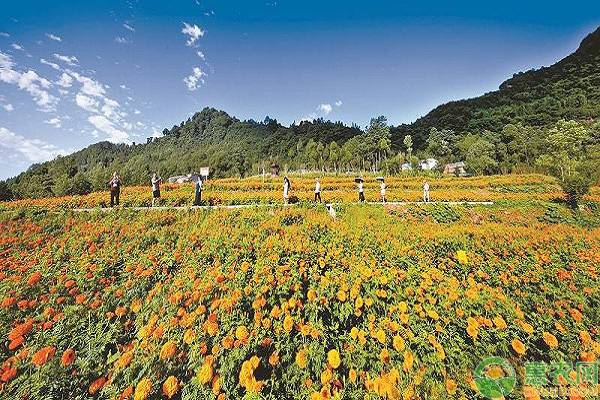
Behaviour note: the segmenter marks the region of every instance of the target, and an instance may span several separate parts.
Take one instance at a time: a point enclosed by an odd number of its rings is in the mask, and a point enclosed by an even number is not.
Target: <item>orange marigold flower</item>
[[[514,351],[519,355],[524,355],[526,351],[525,345],[518,339],[517,340],[516,338],[511,341],[511,345]]]
[[[68,349],[63,352],[63,353],[61,357],[61,364],[66,367],[70,365],[74,362],[75,358],[75,351],[72,349]]]
[[[27,282],[29,286],[33,286],[34,285],[40,281],[42,275],[41,274],[38,270],[31,275],[29,277],[27,281]]]
[[[163,384],[162,389],[163,394],[168,398],[170,399],[178,392],[179,388],[179,383],[176,377],[171,375],[167,378]]]
[[[32,359],[32,363],[37,366],[41,366],[48,362],[55,355],[56,349],[52,346],[47,346],[37,351],[34,355]]]
[[[93,395],[103,388],[107,381],[108,380],[104,377],[100,377],[93,381],[90,385],[88,389],[89,394]]]
[[[558,346],[558,341],[556,337],[552,334],[548,332],[543,332],[543,338],[545,343],[551,348],[557,348]]]
[[[455,380],[451,379],[447,379],[445,382],[445,384],[446,390],[448,394],[453,395],[456,393],[457,388],[457,384]]]
[[[298,351],[295,357],[295,361],[298,366],[302,369],[306,368],[308,360],[307,353],[305,349],[300,349],[302,350]]]
[[[175,343],[171,339],[164,344],[163,345],[160,352],[160,358],[163,360],[167,360],[171,358],[175,355],[177,348]]]

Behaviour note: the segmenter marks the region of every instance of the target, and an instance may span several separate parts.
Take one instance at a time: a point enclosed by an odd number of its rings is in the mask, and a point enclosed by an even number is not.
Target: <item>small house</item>
[[[444,169],[443,173],[449,175],[462,176],[466,176],[467,174],[466,169],[466,165],[465,163],[461,161],[462,162],[451,163],[446,165]]]

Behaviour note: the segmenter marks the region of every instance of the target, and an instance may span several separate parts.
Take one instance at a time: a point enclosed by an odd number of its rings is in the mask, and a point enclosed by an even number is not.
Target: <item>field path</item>
[[[227,205],[205,206],[168,206],[146,207],[116,207],[112,208],[108,207],[103,208],[99,207],[93,208],[79,208],[71,209],[75,212],[92,212],[97,211],[106,212],[114,210],[122,210],[120,209],[139,211],[157,211],[174,210],[217,209],[239,209],[248,208],[271,207],[291,207],[298,204],[290,204],[286,205],[273,203],[269,204],[268,203],[262,204],[259,203],[255,204]],[[398,206],[426,204],[437,205],[441,204],[450,206],[473,205],[479,205],[490,206],[495,203],[488,201],[476,202],[478,201],[438,202],[433,201],[428,203],[420,202],[365,202],[364,205],[379,206]],[[356,205],[361,203],[355,202],[350,203],[324,203],[324,207],[331,206],[336,206],[346,204]]]

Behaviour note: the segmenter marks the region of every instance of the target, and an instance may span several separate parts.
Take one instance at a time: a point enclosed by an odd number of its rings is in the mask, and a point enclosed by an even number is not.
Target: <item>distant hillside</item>
[[[586,120],[600,116],[600,27],[595,32],[591,33],[582,41],[577,51],[552,66],[515,74],[512,78],[501,84],[499,90],[471,99],[450,102],[439,106],[423,117],[409,125],[402,125],[393,130],[394,144],[398,146],[405,134],[412,134],[414,142],[419,145],[424,143],[430,128],[451,129],[457,132],[480,132],[484,130],[499,131],[507,124],[512,123],[535,126],[544,126],[562,119]]]
[[[287,127],[268,117],[262,122],[241,121],[222,111],[206,108],[186,121],[163,131],[163,136],[147,144],[119,145],[104,142],[95,144],[73,154],[30,167],[28,171],[0,185],[0,198],[15,197],[34,197],[78,193],[105,188],[111,172],[117,170],[128,184],[147,183],[151,173],[156,171],[164,177],[197,171],[200,166],[210,166],[215,177],[251,175],[268,168],[272,161],[293,168],[354,169],[359,168],[384,169],[388,172],[398,171],[404,161],[414,161],[414,155],[422,157],[435,156],[445,161],[471,160],[471,173],[492,173],[512,171],[520,163],[531,169],[535,156],[544,150],[544,131],[534,127],[546,127],[562,119],[586,121],[600,116],[600,28],[583,40],[577,51],[550,67],[519,73],[500,85],[500,89],[472,99],[451,102],[438,107],[412,124],[387,128],[385,120],[377,119],[368,133],[357,127],[320,120]],[[432,127],[441,131],[433,144],[427,141]],[[510,130],[509,135],[502,132],[507,124],[518,124],[518,128]],[[406,134],[412,137],[412,147],[403,142]]]

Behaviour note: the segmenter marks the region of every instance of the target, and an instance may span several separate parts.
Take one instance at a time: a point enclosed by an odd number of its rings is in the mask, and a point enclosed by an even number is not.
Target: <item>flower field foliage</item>
[[[346,204],[333,220],[322,208],[307,206],[290,208],[276,207],[258,209],[93,213],[15,209],[0,213],[0,273],[1,397],[13,399],[284,399],[413,399],[478,398],[472,372],[481,359],[494,355],[508,358],[522,380],[525,361],[592,361],[600,358],[600,276],[600,228],[586,228],[561,221],[545,222],[546,207],[534,203],[522,206],[504,205],[448,208],[444,206],[374,207]],[[467,193],[477,193],[478,185],[489,194],[499,181],[468,180]],[[515,185],[553,188],[553,183],[538,177],[521,177]],[[225,181],[212,183],[214,191],[230,187],[247,189],[258,181]],[[522,385],[511,396],[523,399]]]
[[[447,177],[435,178],[413,177],[392,177],[386,178],[387,191],[386,196],[388,201],[419,201],[422,197],[422,184],[424,179],[428,179],[431,187],[432,201],[465,201],[534,200],[549,201],[563,198],[564,194],[553,178],[541,175],[505,175],[498,176],[463,178]],[[254,177],[240,180],[235,178],[210,180],[204,185],[203,205],[272,204],[282,202],[282,178],[270,178]],[[0,203],[0,208],[29,207],[52,208],[84,208],[107,207],[110,199],[108,192],[96,192],[88,195],[19,200],[7,203]],[[326,176],[321,178],[323,200],[327,202],[346,203],[358,200],[353,176]],[[162,196],[158,204],[165,206],[192,206],[194,197],[194,189],[192,185],[162,185]],[[121,205],[128,207],[135,206],[140,207],[149,206],[151,202],[150,187],[136,186],[131,187],[125,186],[121,193]],[[292,195],[297,196],[300,201],[312,201],[315,183],[314,176],[292,176]],[[365,186],[367,201],[379,201],[379,184],[374,177],[366,177]],[[600,202],[600,187],[594,187],[584,200]]]

